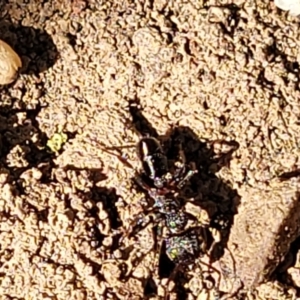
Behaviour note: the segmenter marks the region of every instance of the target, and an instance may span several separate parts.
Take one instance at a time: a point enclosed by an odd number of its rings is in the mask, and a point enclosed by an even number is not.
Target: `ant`
[[[143,136],[136,145],[136,152],[142,166],[141,171],[136,170],[128,161],[123,158],[117,157],[125,164],[135,171],[134,181],[143,189],[154,202],[152,206],[144,211],[130,226],[131,232],[124,235],[132,236],[152,222],[158,224],[158,234],[162,237],[162,228],[166,229],[167,233],[163,240],[166,246],[166,254],[171,261],[176,265],[168,280],[167,285],[180,267],[191,263],[196,259],[204,255],[207,251],[207,242],[206,231],[204,227],[197,226],[190,228],[186,228],[188,223],[192,216],[183,210],[183,204],[178,194],[181,189],[187,184],[194,174],[198,172],[195,168],[194,164],[187,165],[184,152],[180,141],[176,144],[178,155],[174,164],[170,168],[168,158],[165,153],[161,144],[158,139],[150,136]],[[117,154],[109,152],[110,148],[119,151],[118,147],[109,148],[105,147],[104,151],[114,155]],[[145,222],[145,214],[150,214],[155,217]],[[165,300],[168,296],[168,293],[166,293]]]
[[[182,205],[176,194],[181,190],[194,174],[198,173],[194,165],[188,166],[186,163],[185,156],[180,144],[179,142],[178,148],[179,156],[173,166],[173,170],[170,172],[169,161],[160,143],[155,137],[146,136],[141,138],[137,144],[136,147],[137,156],[141,162],[142,167],[141,171],[136,170],[124,157],[117,156],[122,162],[135,171],[134,182],[147,193],[150,198],[154,201],[154,205],[147,211],[149,212],[153,211],[158,213],[157,217],[165,220],[165,224],[172,232],[172,227],[177,231],[184,228],[187,222],[187,218],[186,213],[180,211]],[[115,156],[116,154],[109,151],[110,149],[119,150],[118,147],[105,147],[105,151]],[[140,224],[143,223],[140,219],[136,223]]]

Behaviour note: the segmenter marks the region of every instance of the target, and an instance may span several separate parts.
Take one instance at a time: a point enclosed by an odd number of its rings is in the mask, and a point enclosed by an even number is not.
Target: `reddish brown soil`
[[[168,285],[171,299],[296,299],[300,287],[298,246],[299,224],[299,138],[300,94],[299,83],[300,41],[298,20],[277,9],[271,1],[234,1],[235,5],[222,1],[68,1],[49,1],[19,0],[0,4],[0,38],[10,44],[21,57],[23,64],[22,74],[15,83],[1,88],[0,117],[1,148],[0,153],[0,299],[69,299],[148,299],[146,293],[152,292],[152,299],[162,299],[166,290],[167,278],[160,278],[159,255],[154,249],[154,239],[151,224],[131,239],[126,239],[118,246],[115,231],[128,228],[130,222],[141,209],[141,199],[146,196],[131,185],[132,172],[114,154],[103,151],[105,147],[134,145],[140,139],[136,131],[152,127],[167,141],[177,127],[185,139],[184,149],[189,160],[194,160],[200,172],[189,187],[198,196],[190,208],[200,214],[199,221],[214,221],[212,216],[218,216],[228,227],[210,231],[218,247],[212,245],[203,261],[212,260],[213,270],[197,260]],[[58,152],[51,152],[46,145],[53,135],[62,131],[68,135],[67,141]],[[133,122],[128,105],[132,99],[138,99],[140,112],[149,123],[141,123],[141,116]],[[121,151],[137,169],[139,164],[134,147],[124,147]],[[160,268],[168,268],[162,263]]]

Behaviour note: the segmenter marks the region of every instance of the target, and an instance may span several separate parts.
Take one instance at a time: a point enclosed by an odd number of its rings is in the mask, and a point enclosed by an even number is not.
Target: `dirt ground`
[[[300,45],[299,20],[276,8],[273,1],[211,1],[161,1],[25,0],[0,1],[0,38],[12,46],[22,59],[23,65],[22,73],[15,83],[1,88],[0,117],[1,146],[0,151],[0,299],[45,299],[50,300],[93,299],[163,299],[168,289],[170,299],[300,299],[300,214],[299,195],[300,154],[299,133],[300,128],[299,81]],[[176,136],[182,137],[187,161],[195,163],[199,172],[184,190],[185,198],[195,198],[186,204],[192,213],[201,215],[208,222],[213,242],[206,256],[178,269],[175,273],[165,254],[164,243],[158,242],[161,247],[155,247],[156,238],[151,224],[132,237],[121,241],[119,232],[128,230],[130,223],[140,211],[146,195],[132,184],[133,171],[116,156],[124,155],[135,168],[140,168],[134,145],[146,133],[157,135],[162,142],[171,145]],[[122,147],[117,150],[105,151],[110,147]]]

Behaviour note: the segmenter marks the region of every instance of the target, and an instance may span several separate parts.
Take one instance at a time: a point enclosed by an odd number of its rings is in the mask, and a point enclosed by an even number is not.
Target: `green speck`
[[[171,221],[170,224],[169,224],[171,228],[176,228],[176,223],[173,221]]]
[[[56,153],[60,151],[62,147],[66,142],[68,138],[69,137],[65,134],[61,132],[59,133],[55,133],[47,142],[47,146],[51,151]]]
[[[178,253],[177,249],[172,249],[169,254],[171,259],[173,260],[177,258],[178,254]]]

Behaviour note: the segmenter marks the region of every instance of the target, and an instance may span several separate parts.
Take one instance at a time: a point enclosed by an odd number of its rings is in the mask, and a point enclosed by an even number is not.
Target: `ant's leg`
[[[135,258],[130,264],[130,268],[128,268],[126,275],[128,279],[132,273],[143,259],[152,251],[154,251],[155,255],[157,251],[156,244],[156,243],[154,243],[154,246],[147,251],[140,257]],[[145,227],[151,223],[152,222],[154,223],[161,222],[161,220],[162,216],[155,214],[156,218],[155,220],[151,219],[149,223],[148,221],[147,224]],[[155,234],[154,230],[153,230],[153,239],[156,240],[157,238],[154,234]],[[154,228],[155,224],[154,224],[153,228],[151,229],[155,229]],[[155,259],[154,261],[156,261]],[[160,244],[160,241],[159,242]]]
[[[134,248],[131,252],[131,257],[134,256],[133,258],[125,261],[123,262],[127,265],[127,269],[126,274],[123,275],[123,280],[126,281],[131,277],[133,272],[135,271],[138,266],[153,249],[150,249],[141,255],[138,249]]]
[[[135,175],[135,179],[136,183],[142,187],[142,188],[147,189],[148,187],[143,181],[138,171],[128,160],[121,152],[120,150],[122,147],[123,146],[117,147],[116,146],[110,147],[106,147],[104,144],[102,150],[107,153],[116,157],[127,167],[134,171]],[[114,150],[118,152],[118,154],[117,154],[110,150]],[[127,147],[126,145],[125,147]],[[131,147],[130,145],[129,147]]]
[[[178,143],[178,156],[179,154],[177,161],[175,161],[176,172],[175,173],[175,180],[180,177],[184,175],[182,174],[185,173],[186,161],[186,159],[185,154],[182,148],[182,143],[180,140]]]
[[[134,182],[144,190],[148,192],[148,194],[152,194],[155,198],[156,192],[155,194],[156,189],[151,188],[143,179],[140,173],[128,160],[120,151],[120,147],[107,147],[101,143],[103,147],[102,150],[106,152],[111,155],[116,156],[123,164],[129,168],[134,171],[134,176],[133,178]],[[119,152],[119,154],[117,154],[111,151],[111,149],[115,150]]]
[[[179,160],[175,162],[176,171],[174,177],[176,182],[177,181],[179,182],[176,184],[177,188],[181,189],[191,178],[192,176],[198,172],[194,163],[191,163],[189,167],[190,167],[189,171],[187,173],[186,171],[186,167],[187,167],[185,154],[183,149],[182,148],[182,142],[180,141],[178,145],[179,151],[178,149],[179,155]]]
[[[164,229],[166,226],[165,218],[164,217],[161,213],[157,213],[156,215],[157,221],[157,225],[156,232],[153,233],[156,234],[155,238],[157,246],[155,250],[157,252],[159,252],[159,256],[160,255],[162,247],[163,241]]]
[[[198,173],[198,170],[194,169],[194,171],[192,168],[191,171],[190,169],[182,180],[180,180],[180,181],[177,185],[178,188],[181,189],[182,189],[182,188],[191,178],[194,174]]]
[[[150,192],[153,190],[150,186],[148,186],[138,172],[136,170],[135,175],[133,179],[136,184],[141,188],[149,193]]]
[[[199,261],[199,264],[205,265],[210,269],[214,271],[218,274],[217,291],[218,294],[222,294],[224,295],[220,297],[221,296],[217,297],[222,300],[233,299],[233,298],[243,287],[243,285],[241,281],[239,282],[239,286],[233,290],[233,284],[229,293],[224,294],[225,293],[220,291],[222,275],[224,275],[224,274],[221,267],[220,266],[221,272],[210,264],[208,264],[202,261]]]
[[[182,267],[183,263],[180,263],[176,265],[169,277],[166,283],[165,294],[164,300],[168,300],[168,297],[170,293],[169,288],[169,284],[175,277],[179,269]]]
[[[124,148],[128,148],[133,147],[135,146],[116,146],[108,147],[101,142],[98,141],[98,143],[100,143],[102,147],[101,149],[105,152],[116,157],[127,167],[137,172],[137,171],[128,160],[121,152],[120,149]],[[115,153],[111,150],[117,151],[119,153],[117,154]]]
[[[115,147],[117,146],[110,147],[106,147],[104,144],[102,150],[113,156],[117,157],[124,165],[134,171],[134,180],[136,184],[146,191],[149,192],[151,189],[144,181],[140,175],[139,171],[129,162],[127,158],[123,156],[120,150],[122,148],[129,147],[133,147],[131,146],[125,146]],[[115,150],[116,151],[120,153],[118,154],[117,154],[111,151],[111,150]]]
[[[186,165],[186,157],[184,152],[182,148],[182,143],[183,142],[179,141],[179,155],[180,161],[182,165]]]
[[[152,221],[150,218],[147,220],[146,221],[146,217],[144,214],[140,215],[139,213],[139,216],[133,220],[129,226],[129,227],[126,233],[128,233],[124,236],[128,236],[130,238],[134,236],[140,231],[147,227],[151,222]]]
[[[221,279],[222,277],[226,277],[221,264],[219,260],[218,263],[220,271],[215,268],[211,265],[212,252],[215,247],[215,245],[219,243],[221,238],[218,231],[214,234],[212,233],[214,237],[213,243],[210,245],[210,249],[211,249],[208,253],[209,258],[210,256],[209,265],[201,261],[202,264],[209,266],[209,268],[213,270],[218,273],[219,277],[218,282],[218,292],[220,292],[221,283]],[[234,289],[234,284],[232,284],[230,292],[220,298],[221,299],[223,300],[228,299],[232,299],[232,297],[238,293],[238,292],[242,287],[241,280],[238,287]],[[226,248],[228,251],[232,260],[233,264],[233,268],[234,280],[236,279],[236,269],[235,260],[232,253],[230,249]]]
[[[156,208],[151,207],[150,209],[146,209],[142,211],[141,211],[136,215],[135,216],[133,220],[131,220],[129,225],[127,229],[123,230],[122,231],[123,236],[121,237],[120,242],[122,242],[126,237],[130,238],[134,236],[140,231],[147,227],[150,223],[156,223],[160,221],[159,217],[157,215]]]
[[[137,169],[133,166],[132,165],[127,159],[124,155],[117,155],[117,157],[121,162],[129,168],[133,170],[134,172],[134,176],[133,178],[134,182],[144,190],[148,192],[149,191],[152,189],[145,183]],[[108,152],[109,153],[115,155],[114,153]],[[119,152],[119,149],[115,149],[118,150]]]
[[[220,289],[221,281],[221,272],[214,267],[210,264],[208,264],[204,262],[199,260],[199,262],[198,263],[206,266],[206,268],[207,266],[209,270],[211,270],[215,271],[218,275],[217,287],[218,291]]]
[[[152,209],[145,212],[141,215],[138,216],[133,222],[130,227],[132,228],[132,230],[129,234],[128,236],[131,237],[135,235],[140,231],[147,227],[150,223],[156,223],[160,221],[159,217],[157,217],[157,212],[152,207]],[[149,218],[146,222],[145,219],[145,213],[149,214],[150,212]]]
[[[236,265],[234,257],[230,249],[228,248],[226,248],[229,253],[230,256],[233,264],[233,280],[234,280],[232,284],[231,285],[231,291],[222,297],[221,296],[221,300],[232,299],[233,297],[233,296],[237,295],[239,291],[243,288],[243,284],[236,274]],[[228,276],[224,275],[223,268],[219,260],[219,263],[220,269],[223,275],[223,277],[227,277]],[[238,280],[238,287],[236,284]]]

